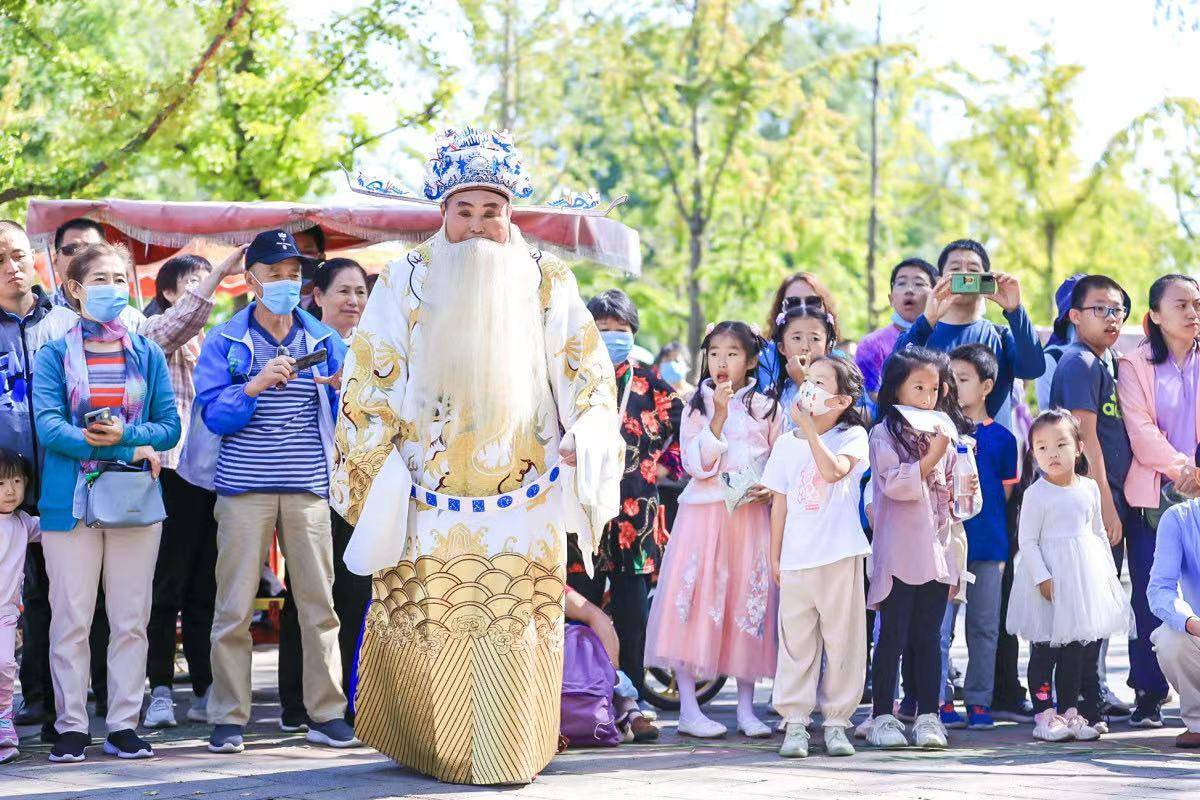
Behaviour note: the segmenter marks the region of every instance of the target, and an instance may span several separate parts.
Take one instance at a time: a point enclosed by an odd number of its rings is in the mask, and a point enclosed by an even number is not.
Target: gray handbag
[[[88,481],[84,522],[87,527],[101,529],[143,527],[162,522],[166,517],[159,481],[152,476],[148,468],[127,465],[115,462],[101,462],[99,472]]]

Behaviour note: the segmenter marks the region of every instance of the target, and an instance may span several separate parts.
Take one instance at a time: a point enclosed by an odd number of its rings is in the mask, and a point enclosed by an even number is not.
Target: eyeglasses
[[[87,246],[88,243],[84,242],[77,242],[60,246],[59,252],[68,257],[73,257],[78,252]]]
[[[782,304],[782,309],[785,310],[798,306],[802,306],[824,310],[824,301],[820,296],[816,294],[804,296],[793,296],[785,297]]]
[[[1098,305],[1084,307],[1080,310],[1090,311],[1095,318],[1102,319],[1111,318],[1122,322],[1128,315],[1126,311],[1123,307],[1114,307]]]

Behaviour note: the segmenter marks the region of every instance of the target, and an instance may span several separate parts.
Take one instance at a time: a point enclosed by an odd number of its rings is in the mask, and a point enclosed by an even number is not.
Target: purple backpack
[[[567,624],[564,633],[564,665],[562,690],[560,731],[571,747],[616,746],[622,739],[617,728],[612,700],[616,673],[597,635],[587,626],[580,624]]]

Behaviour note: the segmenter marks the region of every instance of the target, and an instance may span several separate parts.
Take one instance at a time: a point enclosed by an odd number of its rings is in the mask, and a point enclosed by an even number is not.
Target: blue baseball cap
[[[294,258],[300,260],[302,264],[308,263],[308,259],[300,253],[293,237],[290,233],[282,230],[270,230],[258,234],[251,243],[245,254],[245,264],[248,269],[256,264],[263,264],[272,265],[281,261]]]

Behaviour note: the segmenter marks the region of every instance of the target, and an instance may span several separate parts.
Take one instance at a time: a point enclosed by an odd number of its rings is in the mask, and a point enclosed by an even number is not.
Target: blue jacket
[[[30,384],[35,351],[30,340],[31,331],[46,315],[52,307],[50,299],[38,285],[32,289],[35,300],[33,308],[23,318],[0,309],[0,446],[19,453],[33,464],[39,463],[32,406],[29,400],[31,392]],[[30,491],[26,499],[31,507],[35,501],[34,492]]]
[[[197,396],[193,409],[193,422],[178,470],[182,477],[196,485],[212,490],[221,437],[241,430],[252,420],[257,406],[257,398],[246,395],[244,385],[252,378],[253,347],[249,333],[250,320],[257,303],[252,303],[228,321],[215,327],[206,337],[194,375]],[[324,347],[328,354],[326,362],[312,367],[314,375],[328,376],[340,371],[348,348],[337,333],[301,308],[293,313],[306,332],[307,353]],[[338,394],[332,386],[322,384],[319,388],[326,402],[319,405],[319,423],[323,444],[331,463],[334,451],[333,436],[338,407]],[[195,425],[197,415],[204,425]]]
[[[71,418],[65,376],[66,340],[57,339],[45,344],[36,354],[33,383],[33,399],[37,435],[45,453],[39,507],[42,529],[64,531],[73,529],[78,522],[73,513],[74,492],[83,460],[105,460],[131,463],[135,448],[145,445],[156,451],[170,450],[179,440],[181,427],[165,357],[158,344],[131,332],[132,356],[146,383],[146,399],[138,419],[126,425],[119,445],[93,448],[84,438],[82,428]]]

